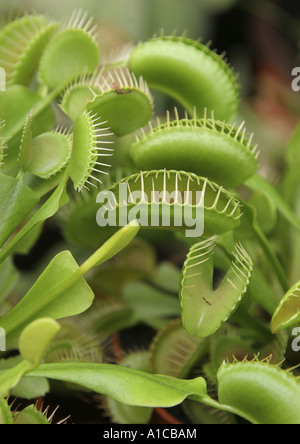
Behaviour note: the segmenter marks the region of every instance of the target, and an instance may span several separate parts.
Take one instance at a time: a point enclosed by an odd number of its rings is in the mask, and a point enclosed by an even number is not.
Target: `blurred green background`
[[[224,11],[231,7],[237,0],[83,0],[75,0],[69,1],[51,0],[51,2],[43,0],[1,0],[1,13],[12,9],[17,10],[23,8],[40,12],[47,12],[54,18],[59,19],[64,15],[68,15],[73,9],[82,8],[89,11],[99,20],[107,23],[111,22],[120,28],[120,32],[124,32],[129,38],[135,40],[144,39],[150,36],[159,29],[163,27],[166,32],[171,32],[176,28],[181,31],[187,29],[192,33],[191,37],[199,36],[199,34],[207,34],[210,26],[210,13],[216,11]]]

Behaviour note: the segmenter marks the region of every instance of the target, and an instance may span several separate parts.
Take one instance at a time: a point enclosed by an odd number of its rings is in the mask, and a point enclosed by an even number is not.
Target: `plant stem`
[[[58,297],[71,288],[92,268],[101,264],[118,253],[128,245],[138,233],[140,226],[136,223],[131,223],[120,230],[114,235],[103,245],[80,267],[68,278],[43,295],[41,302],[41,307],[49,301],[53,300]],[[23,324],[26,325],[26,319],[21,319],[18,325],[9,322],[9,314],[2,322],[1,326],[5,329],[7,337],[18,328],[20,328]],[[27,320],[34,314],[32,313],[26,313]],[[36,304],[32,311],[36,312],[38,308]]]
[[[248,417],[243,413],[229,406],[221,404],[208,396],[202,397],[203,396],[193,395],[188,397],[190,399],[213,408],[219,410],[226,412],[242,417],[251,423],[254,423],[252,418]]]
[[[270,262],[276,274],[285,294],[289,290],[290,286],[289,281],[285,272],[280,262],[271,247],[268,240],[256,222],[254,222],[253,227],[256,236],[259,242]]]
[[[135,222],[131,222],[130,224],[121,229],[115,234],[106,242],[79,268],[78,273],[81,276],[85,275],[89,270],[104,263],[113,257],[125,248],[134,238],[140,230],[140,226]]]
[[[59,205],[59,201],[65,189],[69,176],[68,170],[66,170],[61,182],[54,192],[53,192],[49,198],[39,209],[27,223],[0,251],[0,264],[12,253],[18,244],[34,227],[43,222],[54,214],[57,210]],[[55,203],[55,209],[51,208]],[[48,208],[50,205],[50,209]]]

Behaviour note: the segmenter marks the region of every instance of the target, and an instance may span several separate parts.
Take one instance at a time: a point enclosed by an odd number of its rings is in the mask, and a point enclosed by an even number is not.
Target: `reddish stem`
[[[175,425],[178,424],[183,424],[182,422],[177,419],[172,415],[165,409],[161,408],[156,408],[155,411],[158,416],[165,421],[166,424],[171,424]]]
[[[120,342],[120,336],[118,332],[116,333],[114,333],[112,337],[112,346],[113,352],[117,361],[121,361],[123,357],[123,353],[122,348]]]

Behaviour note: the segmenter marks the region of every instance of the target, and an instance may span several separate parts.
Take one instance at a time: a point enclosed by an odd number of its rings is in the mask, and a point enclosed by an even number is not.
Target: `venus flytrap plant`
[[[124,286],[122,294],[122,298],[130,308],[134,314],[136,321],[136,323],[141,322],[151,327],[155,330],[158,330],[162,328],[168,323],[170,318],[176,317],[180,315],[180,307],[177,299],[165,292],[152,287],[142,282],[133,282]]]
[[[193,116],[195,106],[200,114],[198,118],[202,116],[204,107],[208,109],[209,115],[213,110],[217,119],[230,119],[236,114],[239,100],[239,90],[235,75],[225,61],[223,56],[219,56],[206,45],[183,37],[175,37],[161,36],[137,46],[131,53],[129,64],[131,70],[138,76],[142,75],[151,87],[161,90],[176,99]]]
[[[106,53],[103,54],[101,61],[101,66],[103,70],[109,70],[117,68],[128,68],[129,58],[131,53],[135,46],[131,41],[130,43],[126,43],[119,46],[110,50]]]
[[[8,155],[4,166],[11,169],[17,157],[17,147],[21,144],[21,149],[25,149],[22,145],[25,141],[20,138],[21,125],[23,126],[26,115],[34,106],[34,111],[31,116],[30,121],[33,119],[32,128],[32,136],[36,136],[42,133],[46,130],[50,130],[53,125],[52,117],[50,118],[52,111],[48,110],[48,105],[55,96],[57,92],[55,91],[54,97],[50,94],[48,98],[42,99],[34,92],[19,85],[10,88],[5,95],[2,96],[0,113],[5,121],[4,133],[1,134],[8,139]],[[40,156],[47,155],[44,148],[42,154],[39,147],[44,141],[49,147],[49,138],[54,136],[49,136],[43,135],[37,142],[36,139],[27,146],[27,151],[20,156],[21,166],[24,167],[24,158],[26,158],[27,168],[38,176],[43,178],[48,177],[56,173],[68,163],[68,157],[70,153],[70,147],[66,142],[61,146],[65,149],[64,153],[59,150],[52,166],[46,164],[46,169],[42,165],[42,158],[36,159],[36,153],[40,151]],[[79,20],[77,15],[67,26],[68,29],[62,31],[64,35],[60,44],[52,46],[52,51],[48,57],[60,58],[64,52],[68,43],[68,30],[76,28],[78,32],[79,39],[87,40],[86,35],[92,38],[88,33],[90,28],[84,23],[86,16]],[[27,206],[27,213],[23,213],[12,208],[12,212],[18,214],[19,219],[11,227],[10,231],[6,232],[4,230],[3,241],[7,240],[8,237],[29,213],[38,202],[38,198],[34,204],[35,198],[34,194],[30,197],[31,191],[27,190],[20,180],[16,179],[14,187],[23,189],[25,197],[27,192],[28,198],[24,200],[24,206]],[[0,32],[4,37],[12,32],[16,36],[20,34],[20,30],[16,31],[14,27],[18,28],[19,22],[14,25],[9,24]],[[34,48],[42,52],[41,42],[38,38]],[[33,55],[32,47],[27,54],[29,58],[28,65],[34,61],[29,57]],[[34,161],[28,158],[28,151],[33,149]],[[83,61],[79,62],[73,51],[69,58],[73,58],[79,65]],[[2,202],[5,206],[5,188],[2,186],[3,194]],[[26,31],[23,21],[27,22],[25,17],[20,25],[24,32]],[[69,75],[73,75],[73,71],[65,74],[70,81]],[[43,60],[42,66],[47,66],[47,61]],[[28,20],[30,23],[35,21],[34,17]],[[6,53],[7,60],[10,61],[9,54]],[[51,60],[48,64],[49,70],[51,66]],[[12,215],[6,211],[8,218]],[[64,81],[63,73],[61,73],[62,81]],[[25,123],[25,137],[26,135],[26,121]],[[13,108],[14,103],[18,105]],[[86,43],[82,43],[83,48]],[[7,178],[6,181],[13,180]]]
[[[4,127],[2,131],[2,136],[6,138],[8,147],[3,168],[8,170],[14,166],[19,153],[19,148],[24,128],[24,123],[29,112],[34,108],[34,112],[42,102],[41,97],[35,92],[21,85],[13,85],[4,92],[0,92],[0,114],[1,118],[5,123]],[[32,128],[33,136],[36,136],[52,129],[54,125],[54,114],[48,103],[45,107],[41,107],[38,115],[34,115],[34,120]]]
[[[6,400],[1,399],[3,400],[0,400],[0,424],[4,425],[4,424],[8,425],[9,424],[13,424],[12,413],[10,408]]]
[[[287,291],[289,287],[288,278],[278,258],[274,252],[257,219],[257,212],[255,207],[249,203],[244,203],[244,215],[243,222],[237,231],[239,236],[241,233],[243,236],[246,231],[248,234],[252,233],[259,243],[273,268],[277,277],[277,278],[281,285],[283,291]]]
[[[244,184],[252,191],[264,191],[273,203],[278,212],[292,227],[298,231],[300,230],[300,226],[299,219],[289,204],[270,182],[269,182],[259,175],[255,175]]]
[[[295,229],[300,230],[299,219],[278,191],[258,174],[258,151],[244,124],[232,124],[231,120],[238,111],[239,94],[236,76],[224,59],[206,45],[181,37],[159,37],[125,50],[116,57],[104,59],[98,44],[93,19],[80,9],[61,25],[40,16],[25,15],[0,29],[0,65],[7,69],[8,89],[0,94],[0,309],[3,314],[0,325],[5,331],[8,351],[19,348],[20,356],[0,360],[0,423],[50,423],[49,419],[33,405],[20,412],[12,412],[6,398],[11,391],[25,398],[44,396],[49,389],[48,378],[77,385],[106,397],[106,406],[114,420],[121,423],[148,422],[153,408],[200,403],[201,407],[193,410],[193,416],[205,422],[208,409],[215,409],[233,423],[242,418],[252,423],[300,423],[299,386],[297,378],[279,368],[289,340],[289,327],[299,322],[298,285],[291,287],[286,270],[272,248],[270,238],[276,239],[277,212]],[[16,281],[12,258],[17,252],[29,250],[47,219],[53,218],[61,209],[62,233],[66,243],[94,249],[92,253],[80,248],[78,261],[68,249],[55,255],[20,301],[12,307],[5,301]],[[124,253],[122,267],[115,258],[138,234],[157,244],[169,234],[170,246],[190,250],[183,262],[181,277],[164,267],[155,270],[154,259],[139,270],[129,270],[123,264],[135,260]],[[108,364],[102,348],[94,340],[107,339],[142,322],[156,331],[150,349],[130,356],[118,365]],[[171,120],[170,113],[153,121],[154,100],[150,88],[160,90],[175,99],[184,109],[175,109],[175,118]],[[124,158],[118,156],[112,168],[113,142],[121,150],[123,137],[127,135],[132,171],[122,169]],[[297,160],[296,147],[290,149],[290,172],[287,176],[285,194],[292,205],[295,195],[288,187],[297,182],[292,159]],[[71,121],[67,130],[63,128],[52,108],[55,102]],[[100,277],[110,273],[116,282],[112,286]],[[270,327],[261,309],[273,317]],[[259,353],[267,359],[248,361]],[[82,194],[76,197],[68,191],[71,187]],[[287,294],[278,305],[282,290]],[[214,390],[210,394],[205,378]],[[136,260],[147,261],[137,253]]]
[[[83,312],[89,308],[93,302],[94,296],[92,291],[86,282],[83,276],[92,268],[100,265],[108,260],[128,245],[139,231],[139,227],[137,223],[132,223],[119,231],[83,264],[79,267],[72,256],[70,252],[66,251],[61,253],[54,258],[35,284],[23,298],[0,322],[2,328],[6,331],[7,343],[13,345],[23,329],[28,323],[33,321],[46,315],[55,319],[59,319],[76,315]],[[53,283],[53,275],[57,276]],[[44,295],[41,300],[40,294]]]
[[[213,271],[212,253],[215,246],[213,238],[193,246],[183,267],[180,293],[183,324],[190,335],[200,337],[206,337],[214,334],[229,317],[236,308],[246,291],[250,278],[253,265],[251,259],[241,245],[236,245],[233,261],[229,270],[220,286],[214,291],[212,287]]]
[[[78,325],[74,322],[70,321],[61,321],[61,328],[59,332],[48,348],[44,356],[44,362],[46,363],[66,361],[97,362],[103,362],[104,354],[104,349],[93,334],[90,327],[87,323],[82,323],[82,325]]]
[[[209,348],[209,344],[207,340],[189,335],[184,328],[181,319],[177,319],[172,321],[164,328],[159,331],[152,343],[151,348],[150,362],[153,373],[159,374],[163,374],[175,377],[187,377],[195,364],[197,362],[208,353]]]
[[[80,324],[82,324],[84,329],[87,324],[95,336],[99,337],[105,341],[113,335],[125,329],[129,329],[139,323],[133,309],[121,298],[110,298],[99,302],[95,301],[93,308],[82,315]]]
[[[8,160],[6,160],[8,169],[16,157],[16,151],[14,147],[20,146],[19,160],[23,169],[43,179],[48,178],[56,174],[66,166],[69,160],[71,153],[71,146],[70,141],[65,134],[60,135],[56,134],[45,134],[41,122],[45,119],[43,111],[45,105],[55,97],[50,94],[50,100],[46,99],[39,99],[35,93],[23,88],[20,85],[9,89],[8,94],[3,96],[5,100],[1,102],[5,124],[5,131],[4,136],[13,141],[19,132],[20,125],[17,119],[25,119],[25,127],[23,130],[23,137],[13,142],[13,146],[9,146],[9,153]],[[90,125],[86,130],[86,138],[89,138],[88,152],[84,161],[87,166],[83,176],[80,181],[76,169],[76,160],[74,161],[76,154],[76,143],[79,139],[73,136],[73,155],[71,160],[72,172],[75,177],[75,182],[75,186],[82,187],[95,166],[96,162],[95,157],[95,152],[97,148],[97,139],[98,131],[97,124],[89,121]],[[29,199],[31,191],[27,190],[20,179],[16,180],[16,186],[21,187],[28,196],[27,203],[28,213],[24,214],[18,210],[18,218],[15,225],[11,224],[7,234],[4,230],[5,241],[7,239],[38,202],[38,198],[33,204],[34,196],[30,205]],[[70,21],[65,32],[70,28],[75,28],[79,31],[79,35],[83,35],[83,40],[85,40],[85,33],[89,32],[83,24],[83,21],[76,16],[76,19]],[[18,96],[18,105],[21,97],[22,107],[18,106],[17,112],[10,114],[6,104],[10,100],[14,101],[14,96]],[[52,50],[52,55],[59,58],[63,54],[65,43]],[[49,160],[45,144],[51,150],[52,164],[48,163],[43,165],[43,157]],[[60,203],[54,196],[49,199],[56,200],[55,211],[56,212]],[[64,190],[59,186],[57,193],[59,199]],[[41,105],[34,108],[34,111],[30,111],[36,104],[38,100]],[[50,147],[54,140],[56,152]],[[65,174],[65,180],[63,176],[61,184],[69,178]],[[50,207],[51,200],[46,205],[46,209]],[[47,124],[49,131],[53,123]],[[38,140],[34,136],[42,133]],[[25,112],[30,112],[26,120]],[[29,230],[33,227],[25,227],[25,231]],[[77,56],[72,52],[74,59],[77,60]],[[104,147],[102,151],[110,151]],[[86,142],[80,138],[79,142]],[[49,113],[46,116],[49,122]],[[34,128],[39,128],[38,133]],[[66,42],[65,37],[62,42]],[[49,215],[53,215],[52,210]],[[4,198],[2,203],[5,204]]]
[[[9,23],[0,32],[0,66],[4,68],[6,73],[7,85],[17,84],[28,85],[39,63],[42,54],[47,44],[58,26],[58,23],[49,23],[47,19],[43,15],[35,16],[28,15]]]
[[[19,161],[22,171],[43,179],[49,179],[63,170],[67,165],[70,159],[72,150],[72,141],[69,135],[66,134],[66,130],[60,131],[58,130],[45,133],[32,139],[27,133],[32,130],[26,128],[26,131],[24,131],[21,143]]]
[[[143,407],[127,406],[111,398],[107,398],[102,401],[102,404],[108,417],[110,417],[113,422],[123,424],[130,424],[134,423],[139,424],[144,424],[149,422],[153,412],[152,408]],[[129,368],[140,370],[146,373],[151,373],[149,362],[149,351],[138,351],[130,353],[119,362],[119,365]]]
[[[97,169],[97,166],[104,167],[110,166],[99,161],[104,157],[111,156],[113,149],[104,147],[112,143],[112,142],[104,138],[113,134],[108,132],[109,128],[105,127],[106,122],[102,121],[90,112],[85,112],[74,122],[73,131],[73,143],[72,154],[70,162],[70,176],[73,182],[75,189],[80,191],[88,184],[94,186],[88,179],[90,178],[101,183],[96,177],[92,176],[93,171],[94,172],[102,174],[109,174]],[[101,136],[101,141],[99,140]]]
[[[19,408],[14,408],[13,403],[8,404],[8,402],[4,400],[0,400],[0,425],[10,425],[14,424],[23,425],[48,425],[53,423],[54,417],[58,409],[58,407],[50,414],[49,410],[50,408],[49,406],[45,408],[44,407],[40,408],[33,404],[21,410]],[[64,424],[67,418],[55,423],[56,424]]]
[[[167,116],[167,123],[158,125],[140,138],[132,148],[131,155],[136,166],[140,169],[150,168],[155,169],[165,168],[188,171],[206,177],[224,186],[232,188],[240,185],[257,171],[257,146],[252,144],[253,135],[247,139],[244,123],[238,128],[225,123],[206,116],[202,119],[197,118],[196,109],[194,119],[187,118],[179,120],[177,108],[175,110],[176,120],[171,121],[169,112]]]
[[[248,419],[252,424],[278,424],[278,417],[282,424],[299,424],[300,420],[299,407],[299,381],[288,372],[281,369],[278,366],[270,365],[268,361],[264,362],[255,361],[251,362],[245,362],[240,363],[228,364],[223,364],[218,373],[218,393],[220,402],[230,405],[239,412],[241,416]],[[239,392],[235,389],[239,387]]]
[[[299,281],[289,290],[280,302],[273,315],[271,326],[271,328],[274,333],[287,328],[298,324],[300,316],[299,313],[299,306],[300,286]]]
[[[255,355],[254,349],[249,339],[241,338],[238,331],[233,329],[228,331],[226,328],[221,328],[218,333],[211,338],[210,351],[211,364],[211,368],[215,373],[217,375],[219,369],[224,362],[232,363],[238,361],[242,361],[247,360],[249,361],[254,359]]]
[[[13,424],[24,425],[48,425],[53,423],[53,420],[57,410],[58,410],[58,406],[50,415],[49,412],[49,406],[43,410],[38,408],[34,405],[30,405],[22,410],[14,412],[13,417]],[[58,422],[55,422],[55,424],[64,424],[68,417]]]
[[[81,75],[84,71],[92,73],[98,66],[100,54],[98,45],[96,41],[96,34],[97,28],[93,23],[93,19],[89,18],[87,13],[81,10],[74,12],[70,18],[60,28],[45,50],[40,63],[38,76],[41,83],[54,90],[62,84],[66,84],[74,78],[74,74]]]
[[[59,325],[54,320],[47,318],[40,318],[27,326],[20,335],[19,346],[19,350],[23,360],[16,366],[0,374],[0,398],[6,397],[11,389],[16,385],[25,374],[36,368],[39,364],[45,352],[48,345],[60,329]]]
[[[118,366],[74,363],[70,364],[46,364],[33,371],[31,375],[48,377],[82,385],[98,393],[104,394],[117,401],[129,405],[143,407],[168,407],[176,405],[188,398],[223,411],[238,415],[255,424],[278,424],[279,416],[282,424],[299,424],[299,417],[298,396],[294,397],[299,389],[299,383],[291,374],[267,362],[247,362],[232,364],[223,364],[218,373],[218,380],[219,386],[218,393],[220,402],[214,400],[207,395],[207,388],[203,378],[197,378],[193,380],[181,380],[166,376],[150,375],[140,371],[135,371]],[[283,404],[285,408],[284,414],[279,413]],[[117,389],[121,383],[123,388],[122,393]]]
[[[37,41],[36,50],[42,53],[38,71],[38,77],[41,83],[41,88],[47,92],[41,96],[28,89],[22,90],[20,85],[16,85],[16,89],[10,88],[9,93],[5,95],[1,95],[1,105],[3,101],[3,107],[0,111],[1,118],[6,121],[6,136],[10,138],[12,143],[15,139],[19,140],[22,131],[25,116],[34,104],[34,118],[40,120],[37,126],[42,134],[41,124],[45,119],[49,125],[50,120],[49,114],[41,118],[46,113],[52,112],[49,106],[53,100],[63,92],[69,82],[85,72],[93,72],[97,67],[100,55],[99,48],[94,35],[96,28],[92,23],[94,19],[89,19],[85,13],[81,10],[73,13],[70,19],[63,25],[56,30],[55,34],[48,43],[45,48],[42,41]],[[2,60],[3,64],[10,63],[10,55],[6,53]],[[10,28],[9,24],[1,30],[1,35],[5,34],[6,30]],[[29,58],[28,63],[31,67],[35,64],[33,59]],[[12,103],[18,103],[18,107],[14,111]],[[45,130],[50,130],[53,125],[53,120],[49,127]],[[65,54],[68,54],[68,63],[66,63]],[[11,116],[13,125],[8,125]],[[11,115],[6,115],[9,110],[13,111]],[[76,39],[76,50],[73,45]],[[49,88],[53,90],[47,94]],[[7,107],[5,100],[10,104]]]
[[[138,209],[140,213],[134,218],[141,219],[140,223],[143,227],[182,231],[195,226],[195,221],[201,222],[197,209],[204,207],[204,229],[205,235],[227,232],[240,225],[241,212],[239,203],[232,194],[207,179],[185,171],[167,170],[155,170],[151,171],[143,171],[122,180],[108,189],[108,193],[113,193],[114,199],[108,194],[108,204],[102,206],[97,215],[98,222],[105,224],[106,215],[114,217],[116,227],[123,219],[138,213],[135,200],[124,201],[124,192],[132,197],[135,192],[140,205]],[[168,223],[164,223],[164,217],[167,211],[172,217],[168,218]],[[193,193],[192,199],[189,198],[188,193]],[[101,198],[98,203],[104,203]],[[178,219],[175,224],[176,215]]]
[[[110,175],[101,175],[101,180],[102,184],[97,183],[98,189],[92,186],[88,189],[83,187],[82,192],[71,195],[70,204],[62,209],[59,214],[59,221],[64,237],[70,244],[74,244],[92,248],[96,243],[100,245],[116,232],[116,227],[108,227],[104,230],[100,230],[96,220],[95,215],[99,209],[99,204],[97,204],[97,197],[99,193],[113,186],[114,181],[118,182],[130,174],[130,170],[121,168],[117,170],[109,169]],[[109,153],[109,158],[113,154]],[[100,165],[105,167],[107,165]]]
[[[151,119],[153,111],[153,100],[148,87],[141,76],[138,81],[135,76],[126,69],[119,69],[107,70],[103,69],[98,73],[89,78],[85,75],[68,87],[63,96],[61,107],[74,121],[80,114],[86,110],[95,113],[104,120],[108,121],[113,132],[119,136],[123,136],[129,134],[143,126]],[[124,122],[124,115],[127,116]]]

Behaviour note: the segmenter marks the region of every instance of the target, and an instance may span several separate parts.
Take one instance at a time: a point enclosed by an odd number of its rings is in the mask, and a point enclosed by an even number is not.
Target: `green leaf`
[[[21,361],[18,365],[10,369],[4,373],[0,374],[0,398],[4,398],[4,397],[8,396],[9,393],[11,389],[17,385],[23,376],[25,374],[31,370],[31,365],[29,362],[25,361]]]
[[[28,255],[37,242],[42,233],[43,229],[43,225],[41,224],[40,224],[30,231],[28,235],[24,237],[24,238],[18,245],[18,246],[14,251],[15,254],[24,256]]]
[[[253,137],[245,137],[246,129],[241,126],[236,127],[214,119],[214,114],[209,119],[206,114],[203,119],[194,118],[189,120],[188,116],[180,121],[178,111],[175,111],[175,120],[171,120],[167,113],[167,123],[159,124],[154,129],[150,124],[150,129],[146,134],[141,136],[132,147],[130,155],[135,165],[139,171],[148,170],[158,170],[164,168],[171,170],[183,170],[206,178],[229,189],[236,188],[242,184],[256,173],[258,167],[256,147],[252,142]]]
[[[45,396],[49,391],[50,389],[48,380],[45,378],[37,378],[24,376],[20,380],[16,386],[11,390],[11,395],[17,397],[24,399],[34,399]],[[17,365],[22,361],[22,355],[17,355],[17,356],[10,358],[0,360],[0,371],[1,373],[7,370],[11,369]]]
[[[8,141],[8,148],[7,153],[8,155],[5,159],[5,165],[14,166],[18,156],[18,150],[20,145],[24,123],[28,114],[32,108],[36,109],[40,107],[44,99],[35,92],[21,85],[15,85],[0,93],[0,121],[5,121],[5,126],[3,130],[2,136],[10,138]],[[55,120],[53,111],[48,102],[47,106],[43,106],[40,112],[34,118],[32,126],[32,131],[34,137],[44,132],[49,131],[54,127]]]
[[[24,375],[33,370],[38,366],[49,344],[60,329],[60,326],[54,320],[45,318],[36,320],[25,328],[21,335],[19,345],[21,356],[24,359],[14,367],[8,370],[0,375],[0,398],[6,397],[11,389],[16,386]]]
[[[6,336],[8,344],[15,340],[26,325],[38,318],[47,317],[58,319],[79,314],[88,309],[91,305],[94,298],[94,294],[82,276],[78,273],[79,267],[69,251],[65,251],[56,256],[51,262],[34,285],[24,297],[0,322],[1,327],[6,331]]]
[[[0,400],[0,425],[5,425],[12,424],[13,422],[12,418],[12,414],[9,406],[6,400]]]
[[[29,374],[33,376],[40,376],[62,381],[76,384],[100,394],[103,394],[124,404],[143,407],[171,407],[179,404],[189,396],[194,394],[203,400],[207,399],[206,384],[204,378],[197,378],[193,380],[181,380],[166,376],[153,375],[136,370],[114,365],[106,364],[61,363],[54,364],[45,364]]]
[[[169,262],[162,262],[159,266],[157,273],[152,281],[155,285],[166,291],[178,294],[180,283],[180,269],[174,265]]]
[[[16,397],[29,400],[38,398],[43,397],[50,392],[50,386],[48,380],[45,378],[38,378],[23,376],[19,382],[12,390],[12,395]]]
[[[10,292],[14,287],[19,276],[17,271],[12,262],[13,261],[10,257],[7,261],[3,262],[0,266],[0,302],[1,302],[8,296]]]
[[[89,270],[96,266],[100,265],[118,253],[129,244],[139,231],[139,225],[133,222],[120,230],[110,239],[93,255],[82,265],[79,267],[70,252],[66,251],[57,255],[42,274],[35,284],[18,304],[1,320],[0,325],[6,332],[7,343],[13,345],[15,340],[18,336],[23,328],[29,323],[40,317],[49,317],[58,319],[79,314],[87,310],[92,303],[95,296],[83,277]]]
[[[180,315],[180,306],[177,298],[154,288],[147,284],[142,282],[128,283],[124,288],[122,297],[135,314],[136,317],[141,321],[147,323],[152,323],[153,320],[169,318]]]
[[[105,408],[108,414],[112,421],[121,424],[148,424],[151,418],[153,411],[153,409],[145,407],[128,406],[113,399],[107,398],[105,402]],[[142,371],[146,373],[151,373],[149,365],[149,352],[145,351],[138,352],[133,352],[126,356],[120,363],[120,365],[129,368]]]
[[[89,258],[80,268],[83,275],[92,268],[100,265],[104,263],[119,253],[130,244],[132,240],[136,237],[140,229],[139,224],[135,221],[133,221],[126,226],[122,228],[116,233],[100,247],[94,255]]]
[[[19,344],[19,350],[21,354],[24,359],[30,362],[33,368],[38,366],[49,344],[60,329],[59,324],[53,320],[49,318],[40,318],[30,324],[25,328],[20,337]]]
[[[53,216],[58,210],[62,206],[68,203],[68,197],[65,191],[67,176],[66,173],[60,184],[50,197],[38,211],[34,215],[29,221],[14,237],[7,245],[0,250],[0,263],[4,261],[19,245],[20,242],[39,225],[43,223],[47,219]],[[2,203],[1,201],[0,208]],[[1,174],[0,177],[1,180]],[[22,208],[22,202],[21,205]]]
[[[113,143],[113,141],[105,138],[113,136],[112,134],[107,126],[107,122],[100,118],[91,112],[84,111],[73,124],[73,140],[72,153],[69,168],[70,176],[77,191],[82,191],[86,184],[91,184],[91,179],[96,177],[95,172],[102,174],[106,172],[96,168],[99,165],[109,167],[109,164],[103,162],[103,157],[111,157],[113,151],[109,148],[103,148],[102,144],[104,145]],[[105,126],[101,128],[102,124]]]
[[[39,201],[39,197],[19,179],[0,174],[0,212],[1,216],[0,223],[0,246],[2,246],[35,207]]]

